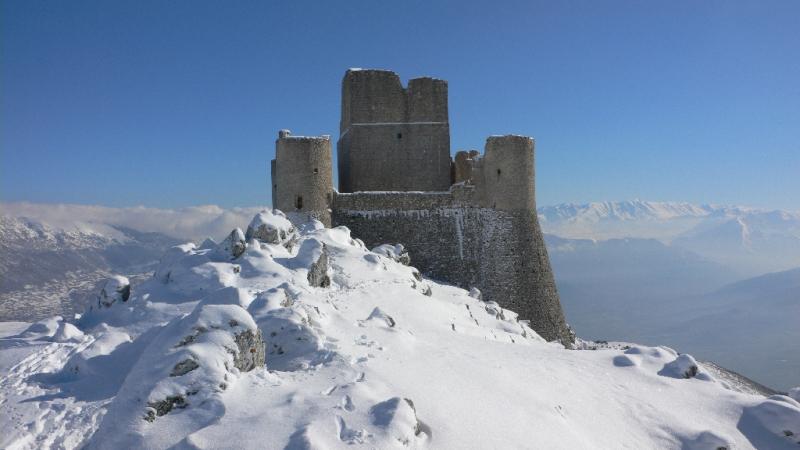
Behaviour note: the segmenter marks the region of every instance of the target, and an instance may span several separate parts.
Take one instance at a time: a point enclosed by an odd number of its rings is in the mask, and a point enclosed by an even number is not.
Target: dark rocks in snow
[[[123,276],[112,276],[104,283],[97,298],[97,304],[98,308],[106,308],[111,307],[114,303],[125,302],[130,298],[131,290],[129,279]]]
[[[669,363],[665,364],[661,371],[658,372],[659,375],[672,377],[675,378],[684,378],[686,379],[696,377],[699,372],[699,368],[697,362],[691,355],[685,354],[681,354],[676,359]]]
[[[246,240],[244,234],[240,228],[233,229],[226,239],[217,247],[219,252],[226,257],[230,259],[235,259],[242,255],[246,248]]]
[[[182,361],[175,365],[170,375],[171,377],[180,376],[192,371],[198,368],[199,364],[193,359],[187,359]]]
[[[180,409],[186,407],[187,405],[185,398],[179,395],[170,396],[163,400],[156,402],[152,402],[148,403],[148,407],[144,419],[149,422],[153,422],[157,416],[159,417],[164,415],[176,408]]]
[[[235,341],[239,350],[234,356],[234,367],[243,372],[247,372],[259,367],[265,366],[265,343],[260,330],[256,329],[255,331],[251,330],[244,331],[235,335]]]
[[[310,266],[307,278],[309,283],[313,287],[329,287],[331,282],[328,272],[329,265],[328,264],[328,251],[324,243],[322,246],[322,250],[318,259],[314,262]]]
[[[376,253],[400,263],[406,265],[410,265],[411,259],[409,254],[402,244],[390,245],[392,244],[383,244],[372,249],[372,253]]]

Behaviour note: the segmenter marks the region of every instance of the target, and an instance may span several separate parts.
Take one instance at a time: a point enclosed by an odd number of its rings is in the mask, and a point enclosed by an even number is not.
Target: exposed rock
[[[235,228],[223,242],[218,245],[217,249],[220,254],[230,259],[235,259],[242,255],[246,248],[246,242],[244,234],[240,228]]]
[[[676,378],[692,378],[698,375],[699,369],[697,362],[691,355],[685,354],[681,354],[673,361],[664,365],[663,369],[659,373],[660,375],[673,377]]]
[[[234,356],[234,367],[243,372],[247,372],[258,367],[263,367],[265,363],[265,343],[263,339],[261,331],[257,329],[256,331],[248,330],[244,331],[235,335],[235,341],[239,350]],[[236,326],[237,324],[230,326]]]
[[[254,238],[264,243],[282,245],[289,247],[296,238],[296,230],[290,221],[279,211],[274,212],[265,210],[256,215],[252,220],[245,235],[247,242]]]
[[[314,262],[310,266],[307,278],[310,285],[314,287],[329,287],[331,282],[328,272],[329,267],[328,262],[328,251],[324,243],[322,246],[322,250],[318,259]]]
[[[392,244],[383,244],[372,249],[372,252],[379,254],[402,264],[408,265],[412,262],[409,254],[402,244],[390,245]]]
[[[97,298],[97,304],[98,308],[107,308],[118,302],[126,302],[130,297],[131,289],[129,279],[123,276],[112,276],[104,283]]]
[[[199,364],[193,359],[187,359],[182,361],[175,365],[170,375],[172,377],[176,376],[180,376],[185,374],[199,367]]]
[[[148,407],[145,414],[144,419],[149,422],[153,422],[157,416],[162,416],[177,408],[185,408],[187,404],[184,397],[176,395],[177,396],[170,396],[163,400],[155,402],[148,403]]]

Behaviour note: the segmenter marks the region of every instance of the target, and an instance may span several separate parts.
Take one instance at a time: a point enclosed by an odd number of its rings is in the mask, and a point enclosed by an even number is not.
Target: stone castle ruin
[[[411,79],[405,89],[396,73],[383,70],[348,70],[343,78],[340,135],[337,145],[339,190],[333,188],[331,137],[296,137],[282,129],[276,143],[276,158],[271,162],[273,206],[278,209],[319,219],[327,226],[346,226],[370,247],[392,242],[402,243],[410,253],[414,265],[427,276],[469,289],[477,286],[485,301],[494,301],[530,321],[531,327],[547,340],[568,344],[574,340],[565,322],[551,267],[536,214],[534,183],[534,141],[530,137],[511,135],[488,137],[483,155],[476,151],[458,151],[453,161],[450,148],[447,81],[427,77]]]

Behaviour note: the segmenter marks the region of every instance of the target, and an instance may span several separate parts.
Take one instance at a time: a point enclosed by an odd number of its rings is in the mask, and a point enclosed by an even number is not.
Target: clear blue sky
[[[537,191],[539,204],[627,199],[678,200],[800,209],[800,2],[670,1],[413,2],[349,1],[345,2],[57,1],[3,0],[1,13],[2,87],[0,200],[171,207],[212,203],[228,206],[269,204],[268,166],[278,129],[288,128],[297,134],[338,134],[340,80],[347,67],[390,68],[405,79],[428,74],[449,80],[452,149],[481,148],[487,135],[511,133],[533,135],[537,141]]]

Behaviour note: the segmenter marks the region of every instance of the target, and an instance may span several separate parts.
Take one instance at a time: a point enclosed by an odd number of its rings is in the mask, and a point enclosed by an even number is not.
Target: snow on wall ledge
[[[474,190],[457,186],[449,192],[426,193],[420,192],[372,192],[336,193],[333,198],[332,218],[333,224],[346,226],[370,247],[390,241],[402,243],[408,250],[414,266],[431,278],[448,282],[466,289],[478,287],[486,300],[493,301],[520,314],[521,318],[530,321],[531,327],[547,340],[571,344],[574,338],[566,324],[537,216],[529,210],[502,210],[477,206]]]

